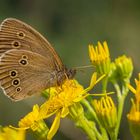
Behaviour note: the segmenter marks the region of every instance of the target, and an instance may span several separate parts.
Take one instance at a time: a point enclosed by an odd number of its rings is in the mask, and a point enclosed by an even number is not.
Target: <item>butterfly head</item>
[[[76,73],[76,69],[67,69],[66,72],[68,79],[73,79]]]

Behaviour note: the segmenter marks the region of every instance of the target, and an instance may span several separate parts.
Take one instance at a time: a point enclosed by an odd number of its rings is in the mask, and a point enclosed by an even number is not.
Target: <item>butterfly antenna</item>
[[[78,70],[84,72],[84,69],[87,68],[93,68],[95,66],[91,65],[85,65],[87,66],[83,66],[73,67],[73,69]]]
[[[85,65],[87,66],[83,66],[73,67],[76,69],[82,69],[89,68],[93,68],[95,66],[91,65]]]

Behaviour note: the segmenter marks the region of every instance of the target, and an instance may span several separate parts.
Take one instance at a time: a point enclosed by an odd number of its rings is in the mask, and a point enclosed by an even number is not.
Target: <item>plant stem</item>
[[[99,125],[101,125],[99,120],[95,112],[89,103],[86,99],[83,99],[81,102],[88,110],[91,114],[95,120]]]
[[[81,102],[88,110],[93,117],[93,118],[98,124],[101,131],[103,140],[108,140],[108,136],[106,131],[102,126],[95,112],[89,103],[86,99],[83,99]]]
[[[119,85],[115,82],[113,84],[116,90],[118,99],[121,98],[122,95],[121,92]]]
[[[91,124],[89,124],[88,120],[85,117],[82,116],[82,117],[80,117],[76,125],[84,130],[85,133],[87,134],[90,140],[96,140],[96,135],[95,135],[95,131],[93,131],[93,126],[91,126]],[[95,130],[96,130],[96,129]],[[99,136],[98,136],[99,137]]]
[[[46,140],[47,138],[48,133],[49,129],[45,122],[42,120],[35,124],[37,126],[34,126],[38,128],[34,131],[33,129],[34,134],[36,135],[38,139],[42,140]]]
[[[124,106],[125,96],[122,96],[118,101],[118,116],[117,114],[118,118],[117,120],[119,120],[117,122],[115,134],[116,138],[115,140],[117,140],[117,138],[119,131],[121,120]]]
[[[117,140],[117,138],[119,131],[121,120],[123,112],[124,105],[125,99],[127,95],[128,91],[128,89],[126,85],[126,83],[123,83],[122,89],[122,93],[119,86],[117,83],[114,83],[114,86],[116,90],[118,99],[118,116],[117,114],[118,119],[116,127],[114,134],[114,138],[111,140]]]
[[[102,93],[106,93],[107,85],[108,81],[108,77],[107,76],[103,79],[102,84]]]
[[[82,128],[82,129],[88,136],[90,140],[107,140],[109,139],[104,139],[97,129],[94,122],[89,120],[85,117],[83,108],[81,104],[75,104],[69,108],[70,115],[71,117],[74,121],[77,127]]]
[[[119,129],[122,116],[124,105],[125,99],[127,95],[128,91],[128,89],[126,85],[126,83],[123,83],[122,89],[122,93],[121,98],[118,98],[118,122],[116,128],[116,133],[118,134]]]

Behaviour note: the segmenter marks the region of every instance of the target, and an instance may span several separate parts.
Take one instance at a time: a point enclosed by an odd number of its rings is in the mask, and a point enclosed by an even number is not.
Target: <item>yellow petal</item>
[[[56,115],[56,116],[50,129],[48,133],[47,140],[51,140],[57,131],[59,127],[60,123],[60,117],[61,115],[59,111]]]
[[[106,54],[109,58],[110,55],[107,43],[105,40],[103,43],[104,49],[106,53]]]
[[[106,75],[107,74],[104,74],[98,78],[95,83],[96,84],[103,79]]]
[[[9,127],[5,127],[1,129],[3,130],[0,131],[0,140],[25,140],[25,131],[23,130],[16,130]]]
[[[33,111],[29,113],[23,118],[19,121],[18,126],[19,124],[19,127],[25,128],[29,128],[30,126],[34,124],[34,122],[38,120],[39,110],[39,106],[38,105],[34,105],[33,107]]]
[[[94,53],[93,46],[91,45],[89,45],[89,56],[92,62],[94,59]]]
[[[90,87],[93,87],[95,85],[97,77],[97,73],[93,73],[90,84]]]
[[[63,107],[63,108],[61,112],[61,116],[62,118],[66,117],[69,113],[69,111],[68,107]]]
[[[136,94],[136,90],[129,84],[127,85],[129,89],[129,91],[130,89],[132,93]]]
[[[25,131],[24,130],[20,130],[18,133],[17,138],[17,140],[25,140]]]

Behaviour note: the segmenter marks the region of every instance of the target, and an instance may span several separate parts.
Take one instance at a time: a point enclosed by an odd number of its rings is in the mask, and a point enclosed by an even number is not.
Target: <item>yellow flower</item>
[[[5,127],[1,129],[0,132],[0,140],[25,140],[25,131],[23,130],[15,130],[11,128],[7,127]]]
[[[119,78],[118,77],[122,79],[128,79],[128,81],[130,77],[131,77],[133,69],[133,66],[131,58],[129,58],[124,55],[122,56],[121,56],[116,59],[115,58],[115,63],[116,67],[117,77],[115,78]]]
[[[103,45],[99,42],[98,41],[98,45],[94,47],[93,45],[89,45],[89,56],[91,61],[94,66],[96,66],[97,72],[101,74],[109,74],[110,70],[110,55],[108,47],[106,40],[104,43],[103,41]]]
[[[35,123],[39,120],[39,106],[38,105],[34,105],[33,110],[33,111],[28,114],[18,122],[20,123],[18,124],[20,128],[26,129],[33,128],[31,127],[35,128],[33,127]]]
[[[83,99],[87,96],[88,96],[87,92],[92,89],[95,84],[101,80],[104,76],[104,75],[97,79],[97,73],[94,73],[91,79],[91,82],[89,87],[85,89],[75,80],[66,80],[62,87],[53,87],[49,89],[50,94],[51,96],[48,101],[46,101],[43,105],[42,104],[40,108],[40,112],[39,114],[40,118],[47,118],[58,111],[61,110],[61,116],[64,117],[68,114],[68,107],[72,105],[77,102],[78,102]]]
[[[19,127],[22,129],[29,129],[29,128],[38,133],[39,136],[47,137],[48,140],[52,139],[52,138],[58,130],[60,122],[60,118],[63,118],[69,114],[69,107],[80,101],[89,95],[86,93],[93,88],[95,84],[99,82],[104,76],[104,75],[97,79],[97,73],[94,73],[91,79],[90,85],[89,87],[85,89],[75,80],[66,80],[64,84],[60,87],[53,87],[49,89],[50,96],[48,100],[43,104],[39,107],[38,105],[34,105],[33,110],[33,111],[29,113],[23,118],[19,121]],[[56,115],[50,129],[49,130],[43,120],[53,115]],[[42,132],[46,133],[45,134],[45,136],[44,136]]]
[[[42,105],[41,104],[40,111],[40,118],[46,118],[48,117],[60,109],[61,111],[63,106],[63,111],[62,111],[64,116],[67,115],[68,112],[67,107],[73,104],[74,100],[78,98],[81,98],[82,97],[81,92],[84,90],[82,86],[75,80],[66,80],[66,82],[62,85],[62,89],[57,87],[56,88],[54,87],[53,89],[53,87],[48,90],[50,90],[50,94],[55,92],[55,95],[50,97],[49,100]]]
[[[128,87],[132,92],[133,94],[134,92],[135,98],[136,99],[131,99],[132,105],[130,111],[127,115],[127,117],[128,119],[131,132],[135,139],[139,139],[140,137],[140,72],[139,75],[138,79],[139,80],[135,79],[136,89],[134,89],[129,83]]]
[[[135,101],[137,102],[135,102],[132,98],[131,100],[132,104],[131,109],[129,113],[128,115],[127,113],[127,119],[128,117],[129,121],[134,122],[140,124],[140,102]]]
[[[130,89],[132,93],[134,93],[136,100],[136,102],[140,102],[140,72],[139,74],[138,77],[139,75],[138,79],[139,80],[135,79],[136,89],[134,89],[129,83],[128,86],[129,90]]]
[[[37,138],[43,139],[41,138],[46,138],[49,130],[46,124],[43,119],[42,119],[39,117],[40,109],[38,105],[34,105],[33,107],[33,111],[29,113],[23,118],[20,120],[18,126],[19,124],[19,128],[14,128],[17,129],[21,130],[30,129],[35,132],[35,134],[39,137]]]
[[[110,135],[114,130],[117,123],[117,114],[116,107],[111,97],[107,96],[106,96],[104,97],[103,97],[99,100],[93,100],[92,104],[96,112],[99,119],[102,124],[107,130]]]
[[[52,125],[49,132],[48,133],[48,137],[46,138],[50,139],[54,136],[57,131],[59,127],[60,122],[60,118],[63,118],[67,116],[70,112],[69,107],[77,103],[83,99],[87,96],[88,96],[87,92],[92,89],[95,84],[105,76],[100,77],[97,81],[97,75],[98,74],[94,73],[91,79],[91,82],[89,87],[84,90],[84,88],[75,80],[66,80],[64,84],[63,84],[61,88],[55,87],[49,88],[51,96],[52,95],[49,99],[49,100],[44,103],[40,108],[40,115],[39,113],[40,118],[47,118],[50,116],[54,114],[56,114],[56,116]],[[53,92],[53,96],[51,93],[51,92]]]

